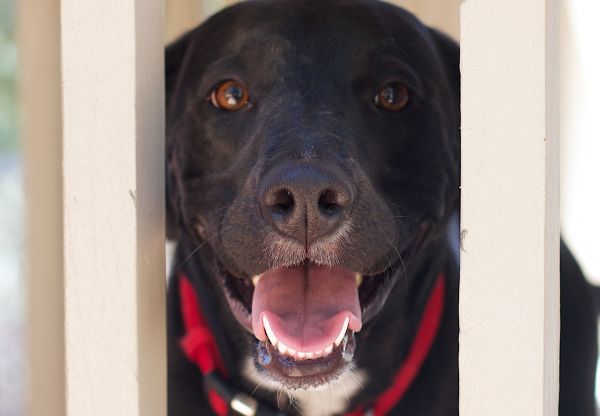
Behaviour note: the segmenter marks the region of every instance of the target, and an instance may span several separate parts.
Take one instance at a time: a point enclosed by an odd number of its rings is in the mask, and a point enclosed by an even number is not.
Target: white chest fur
[[[324,388],[316,390],[300,390],[291,392],[302,411],[302,414],[306,416],[329,416],[342,413],[346,408],[350,400],[362,387],[365,380],[365,376],[361,371],[353,370],[349,370],[344,373],[336,383]]]
[[[283,392],[293,401],[294,405],[299,408],[304,416],[329,416],[340,413],[345,410],[350,400],[362,387],[366,378],[362,371],[351,369],[342,374],[338,381],[327,386],[316,389],[304,390],[291,390]],[[244,374],[246,378],[260,387],[270,389],[281,393],[281,389],[278,384],[264,379],[256,370],[251,360],[249,359],[244,370]]]

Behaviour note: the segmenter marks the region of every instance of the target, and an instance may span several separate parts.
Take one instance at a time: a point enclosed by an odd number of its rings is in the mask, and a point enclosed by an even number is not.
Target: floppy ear
[[[180,77],[185,61],[189,47],[191,43],[194,31],[193,30],[184,34],[175,41],[167,46],[165,52],[165,74],[166,102],[167,114],[171,113],[173,100]]]
[[[165,156],[166,180],[166,235],[169,240],[173,240],[177,238],[181,220],[180,203],[180,193],[178,189],[177,177],[176,173],[178,169],[177,160],[174,156],[175,148],[174,142],[175,138],[171,131],[173,120],[173,116],[177,94],[177,89],[189,46],[192,38],[192,32],[188,32],[166,48],[165,55],[165,78],[166,114],[166,132],[165,136],[166,142]]]
[[[458,206],[460,196],[458,190],[460,183],[460,84],[461,80],[460,71],[460,52],[458,43],[446,35],[434,29],[430,29],[431,37],[448,83],[449,89],[447,98],[448,102],[446,108],[448,120],[451,129],[449,133],[450,137],[450,141],[448,144],[449,149],[452,153],[454,163],[449,173],[454,180],[452,187],[455,187],[454,197],[450,196],[452,200],[448,201],[449,206]]]
[[[456,101],[460,104],[460,52],[458,43],[443,33],[435,29],[429,28],[431,35],[438,52],[439,57],[443,63]]]

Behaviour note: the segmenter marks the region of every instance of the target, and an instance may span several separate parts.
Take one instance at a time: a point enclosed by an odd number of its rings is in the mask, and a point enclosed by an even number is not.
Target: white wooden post
[[[97,1],[63,0],[61,5],[63,92],[63,115],[64,243],[67,413],[71,416],[100,415],[145,416],[166,414],[166,381],[164,227],[164,178],[163,5],[161,0],[109,0]]]
[[[26,263],[24,267],[27,285],[27,315],[29,364],[29,414],[33,416],[61,416],[65,415],[64,360],[64,325],[62,241],[61,119],[60,66],[60,37],[59,0],[19,0],[18,5],[18,31],[20,62],[20,96],[23,124],[21,129],[25,172],[24,179],[26,222]]]
[[[559,230],[558,39],[558,0],[530,0],[518,3],[493,0],[467,0],[462,9],[461,31],[462,111],[462,242],[460,312],[460,416],[557,415],[559,351]]]

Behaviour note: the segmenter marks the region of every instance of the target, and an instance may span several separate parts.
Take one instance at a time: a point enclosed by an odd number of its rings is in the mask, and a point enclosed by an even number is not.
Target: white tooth
[[[324,355],[327,355],[331,353],[333,349],[333,345],[329,345],[324,351]]]
[[[295,356],[297,352],[293,349],[288,347],[287,352],[288,355]]]
[[[251,278],[251,279],[254,286],[256,287],[261,278],[261,276],[260,275],[256,275]]]
[[[339,334],[338,335],[334,343],[336,347],[339,346],[343,339],[346,333],[349,323],[349,317],[346,317]]]
[[[315,357],[320,357],[323,353],[323,351],[321,350],[319,351],[315,351],[314,354]]]
[[[305,355],[307,359],[312,359],[313,357],[313,352],[306,352]]]
[[[361,284],[363,280],[363,276],[361,274],[357,273],[355,273],[355,279],[357,287]]]
[[[285,353],[289,350],[288,349],[282,342],[279,342],[277,346],[278,350],[279,350],[280,354],[287,354]]]
[[[298,358],[303,359],[306,357],[306,353],[302,352],[297,352],[297,354]]]
[[[273,346],[277,346],[278,342],[278,340],[275,335],[272,329],[271,328],[267,318],[264,314],[263,316],[263,325],[268,338]]]

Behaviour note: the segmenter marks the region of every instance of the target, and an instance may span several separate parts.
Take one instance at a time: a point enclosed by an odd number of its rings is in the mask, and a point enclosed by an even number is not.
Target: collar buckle
[[[230,408],[234,411],[236,415],[245,416],[257,416],[258,402],[247,394],[238,391],[231,400],[229,404]]]

